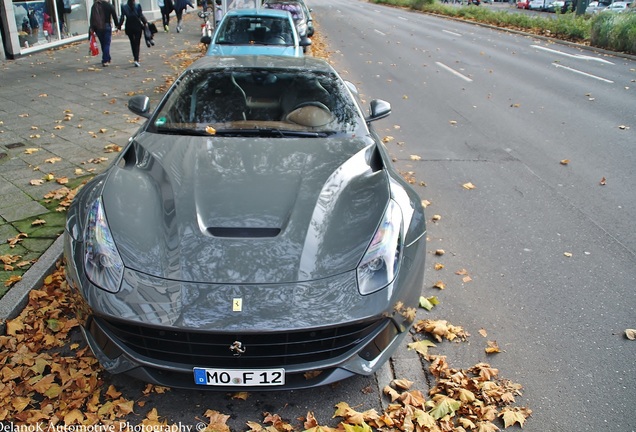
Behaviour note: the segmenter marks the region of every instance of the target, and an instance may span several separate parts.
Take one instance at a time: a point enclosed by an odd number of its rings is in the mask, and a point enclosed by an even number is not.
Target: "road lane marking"
[[[446,70],[466,81],[471,82],[474,81],[470,78],[458,72],[446,65],[440,62],[436,62],[437,65]]]
[[[555,63],[553,63],[554,66],[558,68],[562,68],[578,74],[582,75],[602,81],[609,83],[614,83],[614,81],[604,78],[591,74],[572,68]]]
[[[544,47],[537,45],[531,45],[531,47],[549,52],[561,55],[572,58],[584,60],[588,60],[595,61],[607,64],[613,65],[616,64],[607,60],[595,57],[577,54],[571,54],[556,50]]]
[[[460,37],[463,35],[461,34],[450,31],[446,30],[442,30],[443,32],[456,36]]]

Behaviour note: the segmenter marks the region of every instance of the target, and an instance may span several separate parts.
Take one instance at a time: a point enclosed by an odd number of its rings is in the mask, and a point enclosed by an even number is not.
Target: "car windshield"
[[[156,133],[188,135],[250,136],[287,137],[291,136],[322,137],[337,134],[367,135],[368,131],[364,119],[342,80],[335,73],[304,70],[250,68],[192,69],[179,78],[149,124],[148,130]]]
[[[280,17],[238,16],[227,16],[216,35],[214,43],[219,44],[244,45],[253,44],[278,45],[285,45],[289,46],[294,45],[293,30],[288,19]]]

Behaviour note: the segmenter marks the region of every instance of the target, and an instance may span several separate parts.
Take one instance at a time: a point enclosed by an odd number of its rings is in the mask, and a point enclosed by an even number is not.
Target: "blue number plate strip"
[[[201,368],[193,368],[195,384],[207,386],[279,386],[285,384],[285,370],[281,368],[273,369],[243,370]]]

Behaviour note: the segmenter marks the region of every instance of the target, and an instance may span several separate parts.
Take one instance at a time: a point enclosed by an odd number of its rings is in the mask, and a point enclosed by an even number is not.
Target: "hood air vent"
[[[280,228],[261,228],[239,227],[209,227],[207,230],[212,236],[230,238],[272,238],[278,236],[281,230]]]

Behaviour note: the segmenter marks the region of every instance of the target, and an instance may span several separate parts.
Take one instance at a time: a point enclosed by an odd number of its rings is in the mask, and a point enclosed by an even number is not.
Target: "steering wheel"
[[[295,106],[294,107],[291,111],[293,111],[300,108],[308,106],[312,106],[317,107],[326,111],[326,112],[330,112],[330,109],[324,104],[318,101],[307,101],[299,104]]]

